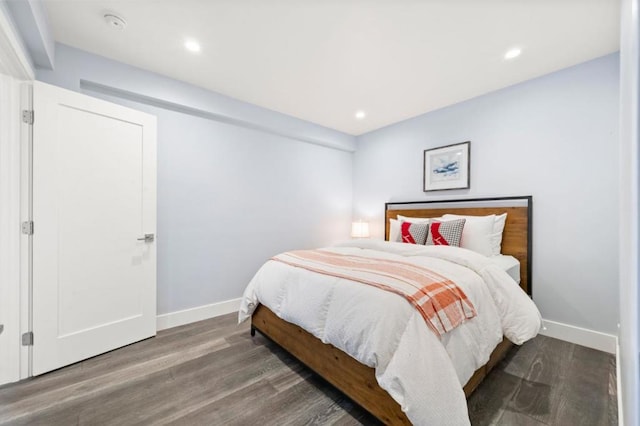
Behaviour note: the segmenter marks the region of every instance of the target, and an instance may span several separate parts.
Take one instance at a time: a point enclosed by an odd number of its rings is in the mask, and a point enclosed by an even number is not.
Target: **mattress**
[[[493,262],[506,272],[510,276],[519,284],[520,282],[520,263],[515,257],[508,255],[497,255],[489,258]]]

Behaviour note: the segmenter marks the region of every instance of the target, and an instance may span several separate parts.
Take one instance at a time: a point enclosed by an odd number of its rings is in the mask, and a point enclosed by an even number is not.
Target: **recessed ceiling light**
[[[107,13],[103,17],[106,23],[110,26],[115,29],[122,30],[126,27],[126,21],[121,17],[115,14],[111,13]]]
[[[521,49],[519,48],[512,48],[505,53],[504,58],[504,59],[509,60],[513,59],[521,55]]]
[[[184,45],[187,50],[194,53],[200,52],[201,48],[199,43],[195,40],[191,39],[189,39],[185,41]]]
[[[365,118],[366,117],[366,113],[363,111],[361,110],[357,110],[355,114],[356,119],[361,120]]]

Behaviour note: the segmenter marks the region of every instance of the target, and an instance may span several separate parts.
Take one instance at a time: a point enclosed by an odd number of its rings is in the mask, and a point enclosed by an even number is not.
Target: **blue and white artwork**
[[[434,191],[450,189],[462,189],[469,188],[469,164],[470,142],[466,142],[430,149],[424,150],[424,191]]]
[[[458,150],[455,152],[448,152],[446,153],[433,155],[431,159],[432,171],[432,182],[438,182],[456,180],[460,178],[460,162],[462,154],[462,150]]]

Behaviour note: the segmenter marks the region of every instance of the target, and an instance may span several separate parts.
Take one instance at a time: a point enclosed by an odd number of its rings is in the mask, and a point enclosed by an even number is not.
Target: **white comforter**
[[[478,315],[440,338],[429,329],[421,315],[402,297],[374,287],[289,266],[280,262],[268,261],[256,274],[245,290],[238,321],[248,320],[258,303],[262,303],[283,319],[302,327],[324,342],[334,345],[362,363],[375,368],[378,382],[400,405],[414,425],[468,425],[469,421],[465,396],[462,387],[479,367],[485,364],[494,348],[505,336],[518,345],[537,335],[541,325],[541,317],[533,302],[505,272],[485,257],[465,249],[439,246],[423,246],[367,240],[347,242],[327,249],[339,253],[409,261],[429,268],[453,280],[461,287],[475,307]],[[367,303],[353,303],[362,300]]]

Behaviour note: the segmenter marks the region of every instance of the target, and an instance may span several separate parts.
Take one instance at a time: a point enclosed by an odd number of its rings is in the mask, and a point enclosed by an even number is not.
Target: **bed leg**
[[[256,329],[252,326],[251,325],[250,333],[251,337],[254,337],[256,332]]]

